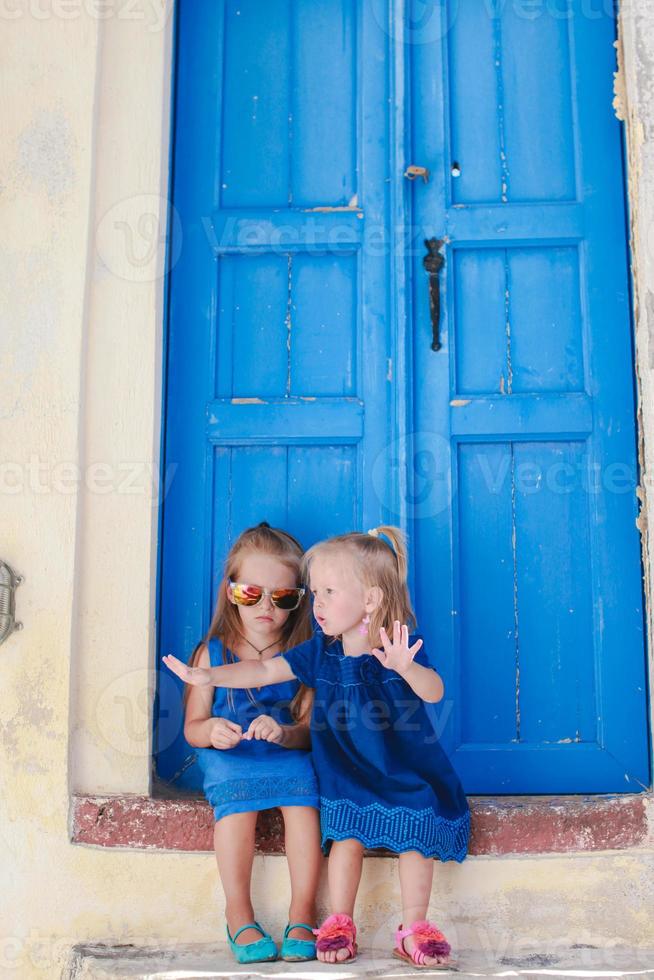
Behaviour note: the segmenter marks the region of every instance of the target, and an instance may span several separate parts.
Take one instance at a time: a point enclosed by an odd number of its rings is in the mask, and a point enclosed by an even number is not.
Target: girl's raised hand
[[[424,642],[420,638],[410,648],[408,642],[408,629],[407,625],[400,626],[400,622],[395,620],[393,630],[393,640],[390,640],[384,628],[380,628],[380,636],[384,650],[376,648],[370,652],[388,669],[394,670],[401,675],[405,673],[411,665],[416,654]]]
[[[166,666],[186,683],[195,686],[204,686],[211,685],[211,668],[189,667],[173,655],[165,655],[162,659]]]
[[[261,715],[253,720],[243,738],[250,740],[254,739],[280,743],[283,738],[283,729],[272,717],[265,715]]]

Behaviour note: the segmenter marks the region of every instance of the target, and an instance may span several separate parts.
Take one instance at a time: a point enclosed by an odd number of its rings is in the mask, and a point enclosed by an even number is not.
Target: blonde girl
[[[407,587],[407,552],[401,530],[385,525],[365,533],[346,534],[315,545],[306,553],[304,565],[313,598],[313,612],[319,627],[311,639],[273,661],[191,671],[170,657],[163,660],[188,683],[203,685],[272,684],[295,677],[316,690],[311,719],[314,762],[320,789],[322,847],[329,855],[328,876],[331,914],[317,932],[317,959],[329,963],[351,961],[357,954],[354,906],[361,875],[364,848],[384,847],[398,853],[402,904],[401,923],[396,931],[393,955],[420,969],[450,966],[450,946],[441,931],[427,917],[433,877],[433,859],[462,861],[467,854],[470,820],[468,804],[459,780],[435,735],[424,705],[442,700],[444,682],[425,656],[420,638],[408,634],[415,621]]]
[[[286,676],[265,687],[250,683],[247,674],[250,669],[264,670],[282,662],[281,654],[311,636],[310,612],[307,592],[300,586],[301,546],[292,536],[265,523],[242,532],[228,554],[209,633],[191,656],[192,669],[244,669],[239,682],[227,688],[187,687],[184,734],[190,745],[195,746],[204,776],[204,792],[215,811],[214,843],[217,862],[226,901],[227,938],[237,962],[250,963],[277,959],[277,945],[255,918],[250,889],[258,811],[279,806],[283,815],[292,898],[280,955],[287,960],[315,959],[315,897],[321,862],[317,785],[310,755],[310,693],[284,668]]]

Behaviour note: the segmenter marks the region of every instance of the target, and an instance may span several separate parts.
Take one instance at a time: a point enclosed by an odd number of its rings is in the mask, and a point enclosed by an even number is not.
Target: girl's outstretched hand
[[[408,644],[408,629],[407,625],[400,626],[400,622],[395,620],[393,630],[393,640],[390,640],[384,628],[380,628],[380,636],[384,650],[376,648],[370,652],[388,669],[394,670],[401,675],[405,673],[411,665],[416,654],[424,642],[420,638],[410,648]]]
[[[172,655],[165,655],[162,659],[166,666],[186,683],[195,686],[204,686],[211,685],[211,668],[190,667]]]

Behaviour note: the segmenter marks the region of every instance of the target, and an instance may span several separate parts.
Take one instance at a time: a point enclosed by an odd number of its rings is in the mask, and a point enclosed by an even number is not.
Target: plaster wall
[[[16,600],[25,628],[0,649],[3,676],[0,755],[0,861],[4,870],[0,922],[0,970],[3,975],[38,979],[57,976],[72,944],[85,941],[150,943],[209,942],[221,937],[221,896],[211,855],[89,848],[70,844],[69,805],[71,793],[109,794],[148,793],[150,784],[150,743],[160,424],[161,366],[172,24],[171,9],[158,0],[51,0],[6,1],[0,11],[5,114],[0,145],[3,311],[0,345],[3,380],[0,390],[0,555],[26,577]],[[583,853],[533,857],[469,857],[464,864],[437,866],[433,913],[454,944],[508,954],[554,944],[654,946],[654,811],[651,807],[648,846],[626,851]],[[627,120],[643,496],[647,504],[654,464],[654,17],[648,0],[633,0],[622,7],[622,68],[616,83],[618,110]],[[394,860],[377,858],[366,861],[359,915],[366,945],[388,944],[398,902]],[[284,925],[288,888],[283,857],[257,857],[254,888],[259,916],[279,932]],[[651,540],[645,535],[646,568],[651,566]]]

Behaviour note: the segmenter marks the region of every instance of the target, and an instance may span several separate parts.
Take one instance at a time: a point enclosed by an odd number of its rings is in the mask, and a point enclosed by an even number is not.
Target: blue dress
[[[259,740],[244,740],[231,749],[200,748],[196,750],[199,763],[204,775],[203,790],[214,811],[215,820],[234,813],[258,811],[280,806],[319,806],[318,790],[310,751],[285,748],[275,743]],[[299,688],[299,683],[293,680],[259,689],[237,689],[215,688],[212,716],[226,718],[239,724],[245,732],[254,718],[262,714],[270,715],[280,724],[294,724],[288,707]],[[222,644],[213,637],[208,644],[211,667],[223,665]],[[229,650],[225,662],[239,662]]]
[[[312,752],[319,785],[322,848],[327,853],[333,840],[356,838],[369,848],[383,847],[399,853],[413,849],[428,857],[462,862],[467,853],[470,825],[470,809],[458,777],[439,743],[424,703],[399,674],[384,667],[372,653],[346,657],[340,641],[329,639],[318,629],[312,639],[282,654],[298,679],[316,690],[311,722]],[[430,666],[422,647],[414,660],[424,666]]]

